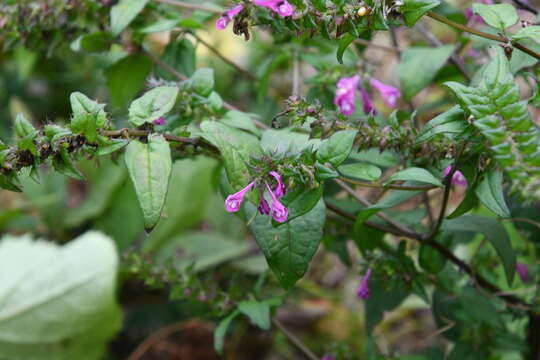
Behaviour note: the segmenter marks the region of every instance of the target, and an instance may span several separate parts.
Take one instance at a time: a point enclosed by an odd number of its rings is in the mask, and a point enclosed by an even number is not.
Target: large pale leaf
[[[258,244],[262,250],[270,267],[283,287],[287,289],[293,286],[306,272],[310,261],[317,249],[321,239],[325,218],[326,207],[321,199],[311,211],[278,227],[272,227],[271,217],[267,216],[257,215],[250,226]],[[256,209],[254,205],[249,204],[246,207],[247,217],[250,218],[255,215]]]
[[[138,199],[142,209],[145,221],[145,229],[152,230],[159,221],[167,192],[172,165],[170,149],[168,142],[161,135],[153,134],[148,137],[148,143],[143,143],[137,140],[132,140],[126,149],[125,156],[125,161],[132,181],[135,187]]]
[[[473,3],[473,12],[480,15],[487,24],[491,26],[500,30],[504,31],[504,29],[513,25],[517,22],[519,18],[517,13],[515,9],[512,5],[508,4],[491,4]]]
[[[14,360],[65,360],[77,359],[86,360],[101,359],[104,354],[106,341],[120,328],[120,310],[114,298],[116,284],[117,256],[113,243],[108,237],[96,232],[90,232],[61,247],[45,241],[34,241],[29,237],[4,237],[0,243],[0,358]]]

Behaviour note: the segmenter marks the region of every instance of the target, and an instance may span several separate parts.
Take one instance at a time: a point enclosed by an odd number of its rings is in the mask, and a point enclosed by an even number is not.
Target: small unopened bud
[[[357,15],[360,17],[362,17],[368,14],[369,13],[369,9],[367,7],[363,6],[359,9],[358,8]]]

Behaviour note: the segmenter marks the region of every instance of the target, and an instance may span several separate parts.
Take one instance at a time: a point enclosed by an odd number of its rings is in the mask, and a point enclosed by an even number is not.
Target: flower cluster
[[[339,109],[342,114],[348,116],[352,115],[356,109],[355,104],[355,92],[358,86],[360,79],[360,75],[354,75],[356,76],[342,78],[338,81],[337,86],[336,94],[334,99],[334,103]],[[400,90],[394,87],[387,85],[376,79],[372,78],[369,81],[371,88],[378,91],[386,105],[391,108],[395,108],[397,104],[397,100],[401,95]],[[363,108],[364,113],[370,114],[375,112],[375,108],[369,94],[365,88],[360,88],[360,94],[362,98]]]
[[[288,217],[288,210],[279,200],[285,193],[285,187],[279,174],[274,171],[270,171],[269,175],[273,177],[277,184],[273,189],[270,186],[266,181],[264,184],[264,189],[262,184],[258,184],[260,198],[258,208],[259,214],[270,215],[278,222],[282,223],[286,221]],[[247,192],[251,190],[258,182],[254,180],[241,190],[234,194],[228,196],[225,201],[225,207],[227,212],[238,212]],[[267,201],[264,197],[265,190],[267,190],[271,200],[271,207]]]
[[[467,184],[467,180],[459,170],[456,170],[453,175],[451,181],[452,185],[461,186],[466,186]],[[445,178],[447,177],[450,172],[452,168],[451,164],[444,169],[443,174]]]
[[[288,1],[284,0],[253,0],[253,3],[258,6],[265,7],[273,11],[282,17],[286,17],[294,15],[294,8]],[[218,19],[216,23],[216,27],[218,30],[222,30],[226,28],[231,21],[244,9],[244,5],[241,3],[227,11]]]

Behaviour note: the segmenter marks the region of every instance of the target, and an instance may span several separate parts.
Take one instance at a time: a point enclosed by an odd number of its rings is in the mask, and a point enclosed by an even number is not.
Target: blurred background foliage
[[[524,333],[524,319],[497,316],[498,307],[487,301],[454,267],[441,260],[437,281],[442,288],[467,287],[468,297],[455,299],[439,291],[435,292],[433,314],[417,288],[412,296],[397,283],[391,294],[378,298],[377,286],[392,283],[399,267],[386,258],[379,260],[391,276],[373,280],[372,297],[364,306],[354,294],[359,280],[359,251],[343,232],[341,223],[330,218],[323,244],[304,279],[286,293],[278,286],[243,221],[225,212],[219,182],[222,169],[217,160],[197,156],[175,161],[162,221],[150,235],[145,234],[141,212],[123,161],[117,155],[84,160],[76,164],[88,181],[76,181],[42,167],[38,182],[23,176],[23,193],[0,191],[0,232],[18,235],[29,233],[64,245],[92,228],[112,237],[120,255],[118,297],[123,313],[123,324],[106,353],[107,359],[216,359],[212,332],[234,303],[250,297],[270,299],[282,305],[274,316],[295,332],[316,354],[331,354],[346,359],[378,359],[380,352],[393,354],[407,360],[443,359],[446,345],[464,335],[449,322],[485,331],[484,341],[493,342],[500,355],[492,358],[514,360],[525,345],[522,339],[506,331],[493,332],[501,320],[517,332]],[[300,93],[331,107],[334,92],[327,84],[335,82],[342,72],[336,58],[336,42],[308,36],[270,36],[265,28],[256,28],[249,43],[227,31],[214,30],[215,13],[182,9],[152,0],[134,22],[123,40],[104,53],[101,46],[112,41],[102,32],[114,1],[68,1],[65,9],[60,1],[23,1],[33,10],[26,14],[0,13],[3,17],[20,16],[28,33],[12,43],[0,33],[0,65],[0,139],[9,144],[15,115],[22,112],[35,125],[69,122],[69,94],[77,90],[110,106],[106,107],[118,129],[126,124],[127,104],[142,93],[152,79],[176,80],[136,51],[129,53],[130,37],[140,40],[144,48],[184,75],[191,76],[196,68],[211,67],[215,73],[215,90],[228,102],[247,112],[257,113],[266,122],[281,111],[292,88],[291,67],[301,66]],[[281,331],[265,332],[247,321],[235,321],[225,342],[224,359],[302,359],[301,355]],[[438,84],[450,80],[463,80],[463,75],[448,63],[435,71],[433,81],[413,98],[418,107],[418,122],[423,123],[452,104]],[[484,265],[484,276],[508,290],[493,248],[484,246],[481,234],[473,238],[466,233],[454,233],[453,240],[461,257]],[[391,82],[398,83],[398,57],[392,51],[357,44],[345,52],[345,66],[352,67],[359,53],[366,69]],[[536,259],[539,230],[529,224],[504,221],[519,258]],[[423,228],[418,196],[400,206],[395,214],[401,222]],[[448,359],[483,359],[489,357],[479,345],[463,340]],[[444,43],[469,42],[443,26],[427,20],[422,24]],[[396,31],[401,49],[414,45],[430,46],[419,31],[401,28]],[[540,220],[540,209],[514,201],[511,206],[514,216]],[[471,4],[463,2],[444,3],[446,15],[463,22],[462,10]],[[375,318],[374,325],[389,310],[370,338],[366,335],[364,314],[367,305]],[[419,252],[418,244],[408,243],[400,247],[409,261]],[[388,32],[379,32],[371,41],[384,46],[393,46]],[[513,61],[514,72],[531,68],[530,57]],[[449,207],[456,207],[465,194],[460,190],[453,192]],[[179,30],[154,31],[165,25],[163,19],[173,20]],[[384,155],[372,156],[371,161],[390,167]],[[218,1],[203,4],[226,9],[230,4]],[[464,56],[469,67],[484,59]],[[529,270],[532,278],[538,271],[535,259]],[[483,41],[476,39],[470,45],[482,49]],[[45,8],[60,9],[58,14],[46,14]],[[368,237],[375,240],[383,235],[374,231]],[[329,185],[325,192],[329,194],[338,190]],[[423,71],[412,64],[409,71]],[[493,216],[483,208],[478,213]],[[381,194],[368,193],[373,199]],[[215,52],[227,57],[225,62]],[[7,0],[3,7],[15,3]]]

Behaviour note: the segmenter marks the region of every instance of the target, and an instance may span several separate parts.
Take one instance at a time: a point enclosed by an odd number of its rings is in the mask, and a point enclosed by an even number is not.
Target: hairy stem
[[[426,15],[440,22],[465,32],[488,39],[504,43],[509,43],[520,50],[540,60],[540,54],[524,46],[515,40],[511,40],[501,36],[495,35],[480,31],[462,24],[455,22],[431,11],[427,11]]]

